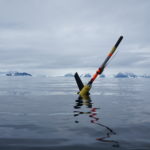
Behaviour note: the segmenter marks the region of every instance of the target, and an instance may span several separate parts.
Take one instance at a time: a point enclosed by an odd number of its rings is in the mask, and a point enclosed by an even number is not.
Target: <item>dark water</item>
[[[91,96],[82,100],[75,94],[77,88],[73,78],[64,78],[58,77],[58,78],[18,77],[1,77],[0,82],[0,150],[74,150],[78,149],[95,150],[103,149],[106,150],[150,150],[150,79],[97,79],[91,91]]]

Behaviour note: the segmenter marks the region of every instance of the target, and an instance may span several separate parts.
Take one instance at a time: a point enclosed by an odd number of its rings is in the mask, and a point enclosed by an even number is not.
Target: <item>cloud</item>
[[[150,21],[149,16],[150,1],[131,0],[122,1],[116,0],[113,1],[109,0],[47,0],[21,0],[23,1],[15,0],[11,1],[7,0],[1,0],[0,3],[0,59],[0,67],[10,70],[12,66],[15,70],[19,68],[29,70],[45,70],[56,68],[72,68],[93,67],[97,68],[103,61],[114,44],[120,35],[124,35],[124,39],[118,49],[119,51],[111,65],[112,68],[125,68],[127,69],[136,68],[140,70],[144,69],[148,71],[150,52],[149,53],[150,45],[149,43],[150,35],[148,31]]]

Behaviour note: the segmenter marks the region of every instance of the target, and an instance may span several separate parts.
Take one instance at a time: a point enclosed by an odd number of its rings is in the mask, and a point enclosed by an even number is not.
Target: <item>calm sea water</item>
[[[77,150],[85,148],[87,150],[100,150],[98,149],[107,150],[150,150],[150,79],[97,79],[93,85],[90,96],[83,99],[80,99],[76,93],[78,90],[75,82],[73,78],[55,77],[51,78],[37,77],[0,77],[0,150]]]

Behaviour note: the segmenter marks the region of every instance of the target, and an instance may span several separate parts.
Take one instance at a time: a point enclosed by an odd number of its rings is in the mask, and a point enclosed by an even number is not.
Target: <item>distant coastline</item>
[[[150,75],[145,75],[147,74],[142,75],[138,75],[133,73],[128,72],[122,73],[124,72],[120,72],[111,76],[113,78],[150,78]],[[85,74],[81,74],[80,77],[90,78],[93,76],[89,73]],[[63,76],[65,77],[74,77],[74,74],[72,73],[68,73]],[[98,77],[103,78],[105,78],[110,77],[105,75],[106,74],[102,74]]]
[[[101,78],[150,78],[150,75],[146,74],[140,75],[129,72],[120,72],[115,74],[109,75],[102,74],[98,77]],[[36,76],[34,77],[52,77],[48,75],[35,75],[33,76],[31,73],[25,72],[13,71],[9,71],[7,72],[0,72],[0,76],[9,76],[7,77],[11,76],[9,77],[13,76],[18,77],[20,76],[25,77],[29,77],[34,76],[32,77]],[[61,76],[51,76],[54,77],[65,77],[67,78],[74,77],[74,73],[67,73]],[[80,74],[78,75],[82,78],[90,78],[94,75],[93,74],[87,73],[85,74]]]

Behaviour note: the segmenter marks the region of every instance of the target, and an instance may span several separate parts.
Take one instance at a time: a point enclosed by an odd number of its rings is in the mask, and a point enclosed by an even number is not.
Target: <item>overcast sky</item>
[[[126,72],[130,71],[140,73],[145,73],[150,74],[150,28],[150,1],[148,0],[0,0],[0,71],[7,71],[11,70],[24,71],[35,74],[42,74],[57,75],[65,73],[69,71],[72,72],[86,72],[91,69],[92,71],[98,68],[103,61],[110,50],[121,34],[125,37],[119,46],[117,55],[115,56],[106,70],[106,72],[117,72],[122,71]]]

